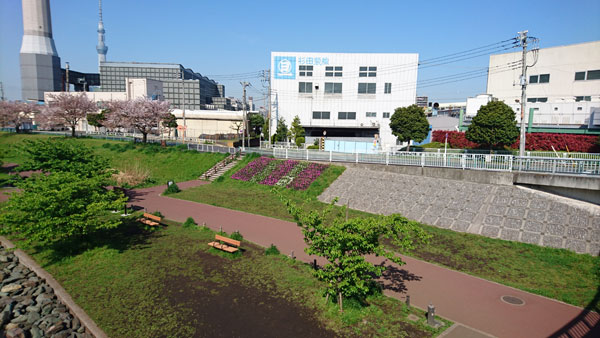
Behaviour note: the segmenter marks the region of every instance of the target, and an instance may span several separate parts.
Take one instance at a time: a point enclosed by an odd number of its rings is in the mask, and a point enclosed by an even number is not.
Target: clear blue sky
[[[520,30],[528,29],[531,35],[540,38],[540,47],[546,47],[600,40],[600,0],[568,1],[434,1],[257,1],[103,0],[103,8],[109,61],[130,61],[179,63],[205,75],[241,73],[269,69],[270,51],[355,52],[399,52],[418,53],[421,60],[449,54],[511,38]],[[97,72],[97,0],[51,0],[51,8],[54,39],[63,65],[67,60],[75,71]],[[20,99],[19,51],[22,35],[21,0],[1,0],[0,5],[0,76],[7,99]],[[486,77],[416,90],[419,95],[427,95],[436,102],[463,101],[468,97],[486,91]],[[419,80],[463,72],[488,66],[488,57],[481,57],[458,63],[419,71]],[[229,81],[214,77],[226,85],[227,96],[241,96],[240,80]],[[250,82],[257,88],[261,88],[260,79],[250,78]],[[254,88],[248,95],[261,96]]]

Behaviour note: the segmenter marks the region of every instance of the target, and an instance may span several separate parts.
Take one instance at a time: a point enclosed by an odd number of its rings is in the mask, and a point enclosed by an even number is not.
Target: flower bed
[[[251,162],[245,167],[241,169],[231,177],[238,180],[254,182],[265,185],[276,186],[282,186],[299,190],[305,190],[312,184],[328,166],[328,165],[291,160],[278,160],[270,158],[260,157]]]
[[[287,186],[296,190],[304,190],[308,188],[312,182],[318,178],[321,174],[328,166],[326,165],[314,163],[310,163],[306,169],[300,172],[292,182]]]
[[[263,171],[270,162],[276,160],[272,158],[260,157],[250,163],[239,171],[232,175],[232,178],[243,181],[249,181],[257,174]]]

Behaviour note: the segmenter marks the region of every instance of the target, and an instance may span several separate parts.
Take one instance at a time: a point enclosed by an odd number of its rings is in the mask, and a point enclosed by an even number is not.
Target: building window
[[[539,83],[549,83],[550,75],[551,74],[541,74],[539,77]]]
[[[341,120],[355,120],[356,118],[356,113],[354,112],[338,112],[338,119]]]
[[[376,112],[366,112],[366,117],[376,117]]]
[[[299,93],[312,93],[312,82],[299,82]]]
[[[359,83],[358,86],[358,93],[361,94],[375,94],[376,92],[376,83]]]
[[[591,96],[576,96],[575,99],[576,102],[587,101],[591,101]]]
[[[367,66],[362,66],[360,67],[359,68],[359,77],[376,77],[376,75],[377,67],[372,66],[366,67]]]
[[[328,77],[342,77],[343,73],[343,67],[341,66],[327,66],[325,76]]]
[[[587,80],[593,80],[600,79],[600,70],[589,70],[591,71],[587,71]]]
[[[313,111],[313,119],[330,119],[330,112]]]
[[[391,89],[392,85],[391,83],[385,83],[384,93],[386,94],[390,94],[391,93]]]
[[[544,98],[527,98],[527,102],[535,103],[536,102],[547,102],[547,97],[542,97]]]
[[[383,118],[390,118],[390,112],[383,112]]]
[[[575,75],[575,81],[584,80],[585,80],[586,74],[586,72],[584,71],[582,72],[576,72]]]
[[[328,94],[341,94],[342,92],[342,83],[327,83],[326,81],[325,86],[325,93]]]
[[[299,68],[299,76],[313,76],[313,66],[304,65],[300,65]]]
[[[532,75],[531,77],[530,75],[529,83],[531,84],[538,83],[538,75]]]

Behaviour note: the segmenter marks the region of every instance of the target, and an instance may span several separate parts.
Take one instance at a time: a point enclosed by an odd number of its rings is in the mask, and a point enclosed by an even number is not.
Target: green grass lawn
[[[323,295],[324,286],[312,276],[310,266],[281,255],[264,255],[264,248],[244,241],[242,246],[245,250],[240,257],[232,259],[225,253],[209,248],[206,244],[214,238],[214,232],[200,228],[185,228],[176,223],[166,221],[168,226],[151,233],[140,231],[137,225],[129,223],[116,230],[104,232],[49,248],[25,248],[33,257],[60,282],[74,299],[110,337],[177,337],[202,336],[217,330],[228,331],[227,325],[244,327],[250,332],[259,325],[267,325],[273,312],[290,311],[297,314],[292,316],[342,337],[360,337],[367,336],[396,337],[403,333],[410,337],[427,337],[438,334],[452,324],[445,320],[445,327],[435,330],[426,327],[424,313],[414,308],[410,309],[397,300],[378,294],[367,297],[368,307],[352,300],[346,300],[344,313],[340,315],[334,302],[326,304]],[[256,304],[239,303],[243,315],[259,311],[254,306],[264,307],[266,312],[259,315],[263,322],[242,322],[219,320],[220,316],[228,317],[223,311],[237,301],[237,292],[244,295],[260,294]],[[416,322],[411,322],[406,317],[410,312],[421,318]]]
[[[87,138],[79,138],[70,141],[91,147],[95,153],[109,159],[111,166],[117,169],[130,171],[138,169],[148,174],[148,180],[137,187],[145,187],[154,185],[165,184],[169,179],[178,182],[196,179],[215,164],[225,158],[226,154],[210,153],[201,153],[194,151],[189,151],[174,147],[161,148],[157,145],[144,145],[127,142]],[[18,145],[25,139],[45,139],[56,136],[33,134],[0,133],[0,148],[3,152],[3,163],[24,163],[26,155],[18,149]]]
[[[600,270],[600,258],[584,254],[577,254],[568,250],[548,248],[516,242],[511,242],[472,234],[460,233],[423,224],[423,228],[433,236],[429,244],[420,246],[408,255],[500,283],[576,305],[600,310],[598,300],[593,298],[599,293]],[[174,197],[229,208],[291,221],[293,220],[269,186],[235,180],[229,178],[233,173],[247,164],[252,158],[247,157],[221,178],[211,184],[193,188],[174,195]],[[331,166],[305,191],[285,190],[284,195],[298,203],[303,203],[308,208],[315,210],[321,209],[326,205],[315,198],[344,171],[344,167]],[[368,213],[350,209],[349,217],[366,217]]]

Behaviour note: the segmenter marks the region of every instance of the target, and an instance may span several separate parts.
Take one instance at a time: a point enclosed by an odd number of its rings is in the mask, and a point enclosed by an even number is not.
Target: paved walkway
[[[457,231],[474,233],[489,237],[559,248],[564,248],[581,253],[588,253],[598,256],[600,251],[600,206],[559,197],[544,193],[536,193],[514,186],[502,186],[428,177],[415,176],[369,169],[348,167],[318,198],[327,204],[335,197],[339,197],[339,204],[346,204],[349,200],[351,208],[378,214],[400,213],[408,218],[428,224]]]
[[[461,330],[466,326],[494,336],[503,337],[582,337],[588,334],[592,335],[600,329],[600,315],[593,312],[589,313],[580,308],[498,284],[408,257],[402,257],[407,263],[401,267],[387,263],[389,267],[384,277],[385,294],[403,300],[407,294],[411,296],[411,304],[423,309],[432,302],[436,307],[436,313],[460,324],[455,330]],[[240,231],[246,239],[263,246],[274,244],[284,253],[289,254],[293,252],[298,259],[311,263],[315,257],[309,257],[303,250],[305,246],[301,230],[293,223],[276,219],[194,202],[159,196],[166,186],[131,190],[131,204],[145,208],[150,212],[159,210],[166,218],[182,222],[188,217],[193,217],[198,224],[204,223],[211,228],[217,230],[221,228],[227,232]],[[523,305],[510,305],[500,299],[507,295],[517,297],[526,303]],[[177,183],[183,189],[207,183],[197,181]],[[449,332],[448,337],[459,337],[463,331]],[[370,257],[373,262],[382,263],[381,259]]]

